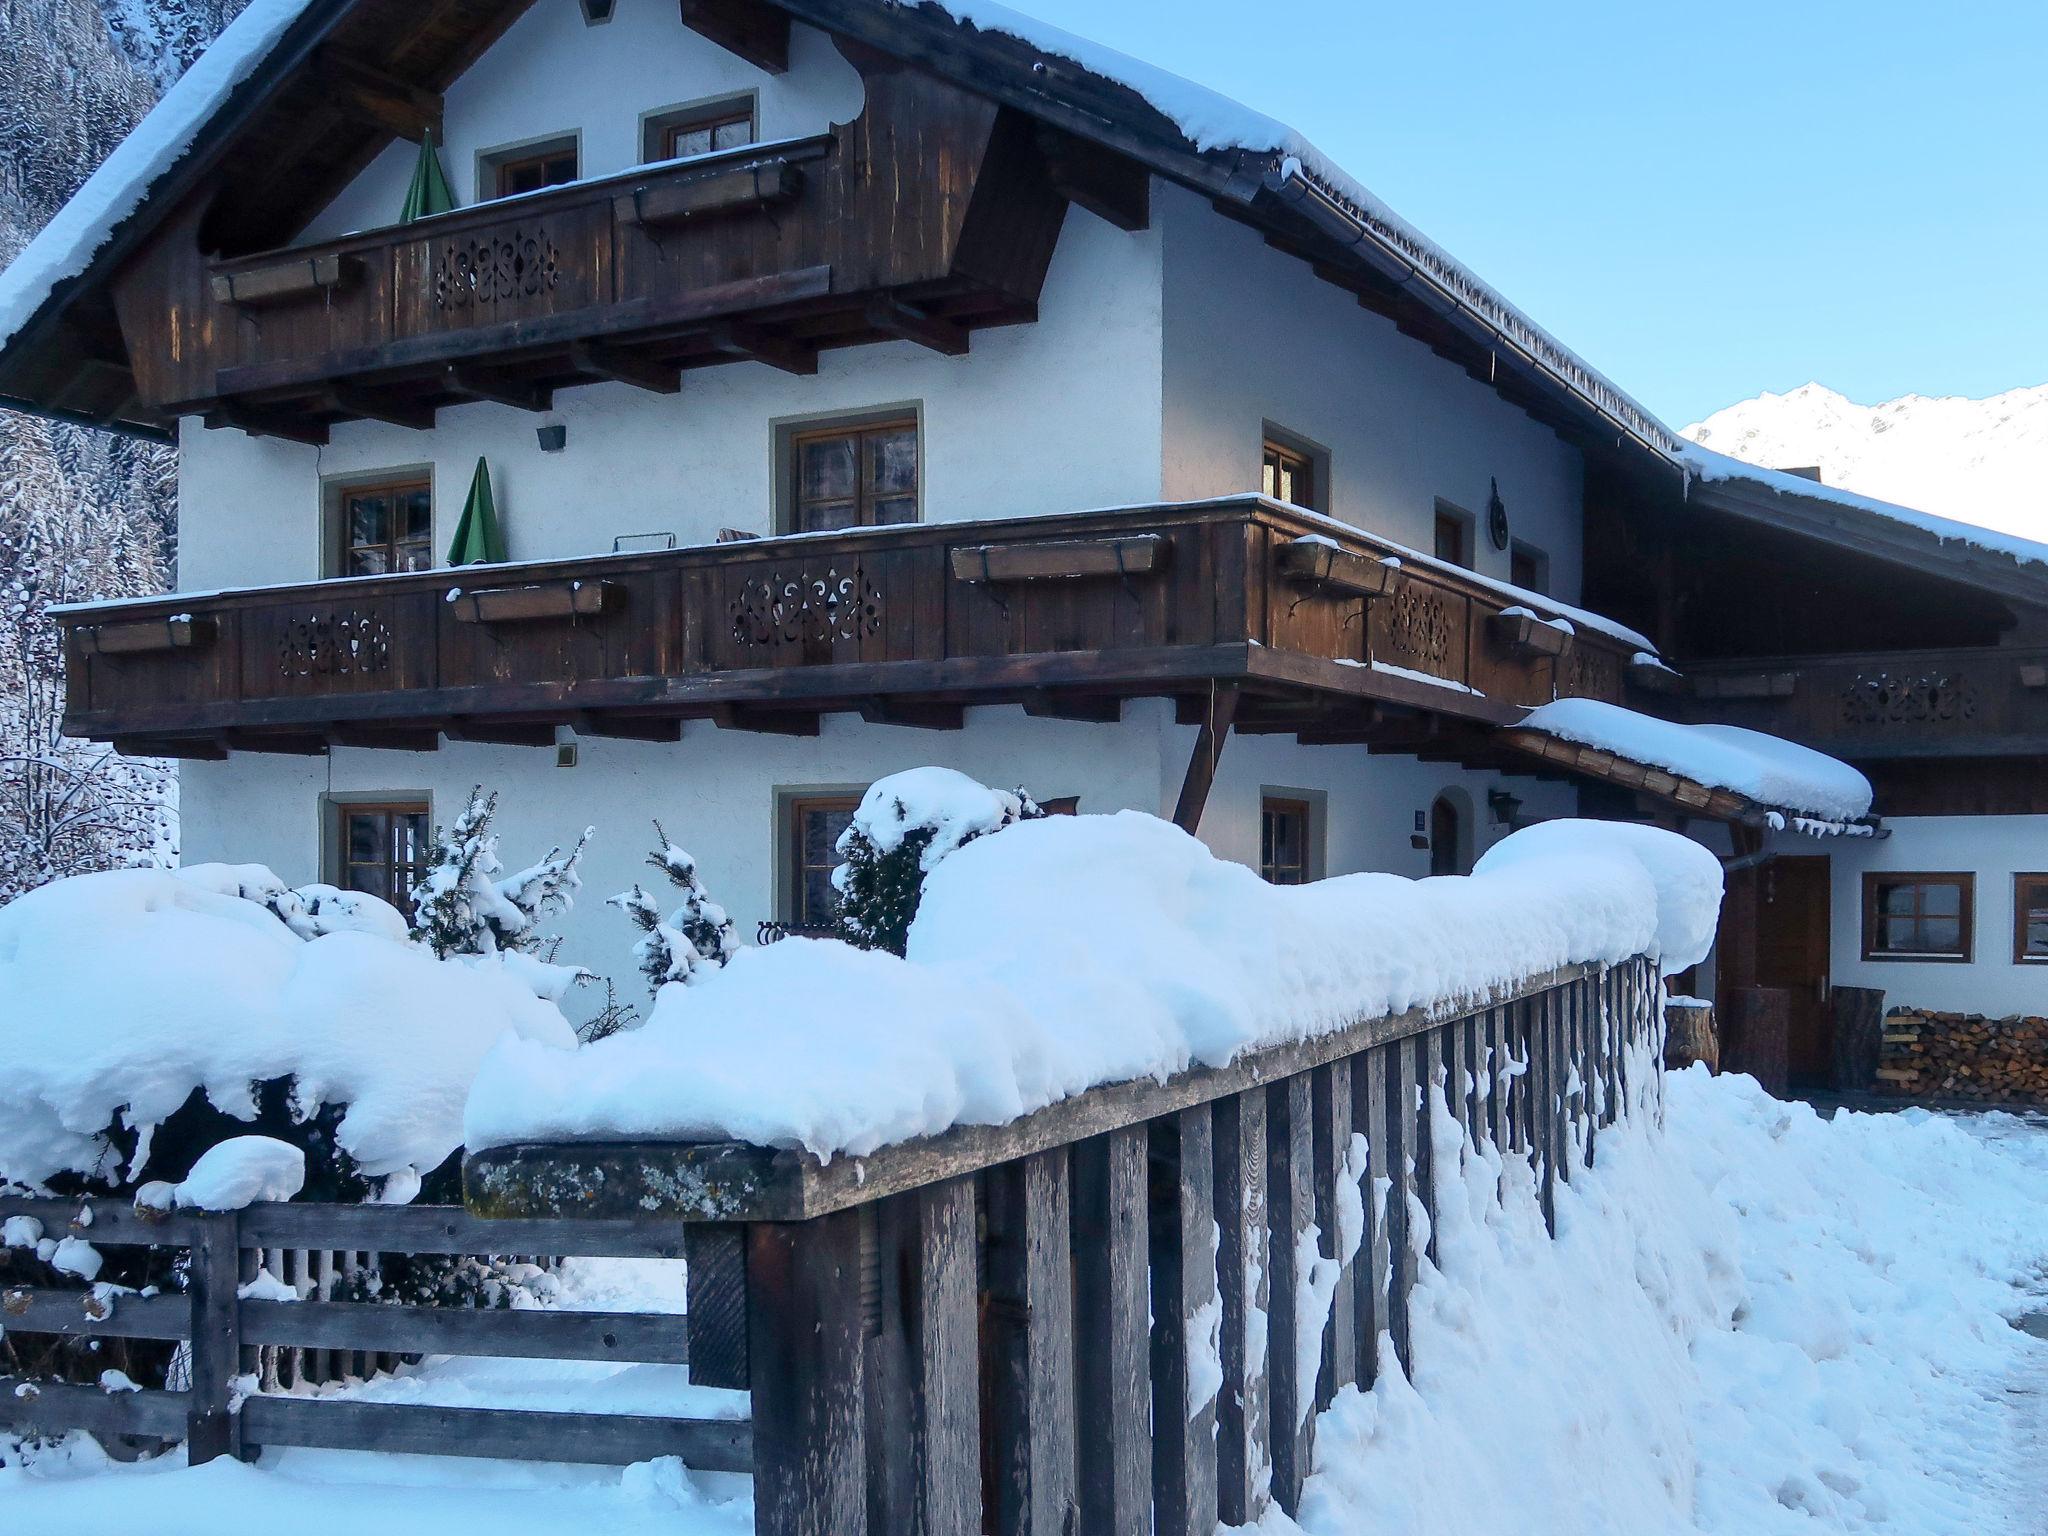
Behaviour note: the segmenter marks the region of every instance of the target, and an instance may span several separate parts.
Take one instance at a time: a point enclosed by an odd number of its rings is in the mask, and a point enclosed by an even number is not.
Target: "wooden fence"
[[[467,1210],[271,1205],[224,1217],[181,1213],[155,1226],[126,1211],[97,1207],[90,1241],[191,1245],[190,1295],[118,1301],[108,1318],[84,1318],[77,1293],[32,1295],[6,1326],[191,1340],[191,1389],[129,1393],[0,1382],[0,1421],[189,1438],[196,1459],[273,1444],[616,1463],[674,1454],[700,1470],[751,1470],[763,1536],[999,1533],[1003,1536],[1185,1536],[1297,1506],[1313,1455],[1316,1411],[1347,1385],[1373,1382],[1383,1334],[1404,1370],[1411,1360],[1410,1296],[1434,1243],[1432,1102],[1447,1108],[1472,1140],[1531,1157],[1545,1213],[1554,1220],[1556,1184],[1592,1161],[1601,1131],[1627,1109],[1660,1113],[1661,985],[1650,962],[1552,972],[1472,1010],[1383,1017],[1165,1080],[1108,1085],[1001,1127],[974,1127],[832,1163],[746,1144],[487,1148],[469,1159]],[[747,1422],[386,1404],[301,1396],[228,1397],[243,1349],[255,1346],[688,1362],[694,1382],[749,1392]],[[447,1253],[674,1256],[689,1258],[688,1318],[235,1300],[253,1250],[269,1246]],[[75,1203],[0,1201],[0,1214],[34,1214],[60,1232]]]

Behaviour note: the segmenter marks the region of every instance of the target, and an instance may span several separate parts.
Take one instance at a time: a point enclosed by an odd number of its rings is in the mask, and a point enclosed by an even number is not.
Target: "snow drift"
[[[0,910],[0,1179],[39,1183],[62,1171],[94,1172],[107,1150],[98,1137],[120,1110],[131,1127],[160,1124],[200,1088],[222,1112],[252,1115],[252,1083],[292,1075],[300,1104],[347,1104],[338,1142],[370,1178],[432,1170],[461,1143],[461,1107],[476,1065],[501,1035],[562,1049],[575,1042],[568,1022],[517,973],[492,962],[442,962],[417,945],[395,941],[354,906],[347,920],[362,925],[303,939],[260,903],[230,893],[242,883],[217,866],[186,877],[167,871],[119,871],[74,877],[39,888]]]
[[[1720,865],[1704,848],[1669,833],[1590,822],[1558,823],[1504,840],[1475,876],[1422,880],[1363,873],[1292,888],[1273,886],[1157,817],[1130,813],[1027,821],[964,845],[930,872],[904,958],[799,938],[742,953],[698,987],[664,989],[646,1026],[569,1055],[536,1041],[504,1041],[483,1064],[465,1116],[468,1146],[580,1138],[728,1139],[853,1155],[964,1123],[999,1124],[1099,1084],[1227,1063],[1247,1048],[1323,1033],[1360,1018],[1471,1000],[1561,965],[1656,955],[1668,974],[1697,962],[1710,946],[1720,899]]]

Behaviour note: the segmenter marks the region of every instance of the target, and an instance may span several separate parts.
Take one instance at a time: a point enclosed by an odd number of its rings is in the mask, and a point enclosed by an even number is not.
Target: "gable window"
[[[1301,446],[1268,432],[1262,447],[1262,493],[1268,498],[1320,511],[1322,504],[1318,498],[1319,479],[1315,454]]]
[[[918,521],[921,478],[919,431],[914,415],[872,421],[797,429],[788,433],[785,472],[787,484],[787,532],[809,532],[861,526],[910,523]]]
[[[1917,873],[1867,872],[1863,881],[1863,958],[1867,960],[1899,960],[1968,962],[1972,957],[1974,902],[1974,876],[1968,873]]]
[[[786,876],[783,920],[796,931],[835,926],[839,915],[839,897],[830,880],[840,861],[836,846],[859,804],[859,795],[798,793],[784,797],[782,833]]]
[[[1473,520],[1470,514],[1446,502],[1437,501],[1434,522],[1434,553],[1439,560],[1469,569],[1473,567]]]
[[[411,888],[423,873],[431,842],[428,803],[423,799],[394,799],[336,803],[331,808],[332,883],[343,889],[376,896],[411,916]]]
[[[333,575],[344,577],[370,576],[429,569],[433,566],[431,481],[423,475],[343,486],[333,491],[335,538],[329,563]]]
[[[1313,878],[1310,856],[1311,806],[1308,801],[1296,798],[1268,795],[1261,798],[1261,874],[1270,883],[1278,885],[1301,885]]]
[[[2023,873],[2014,876],[2014,962],[2022,964],[2048,964],[2048,873]]]
[[[572,134],[543,142],[485,154],[480,161],[479,186],[481,195],[496,199],[514,196],[576,181],[579,175],[578,139]]]
[[[750,95],[679,107],[650,115],[644,120],[643,157],[650,162],[693,156],[742,147],[755,141],[757,135],[755,101]]]
[[[1548,555],[1534,546],[1518,540],[1510,546],[1510,583],[1527,591],[1548,595],[1550,589]]]

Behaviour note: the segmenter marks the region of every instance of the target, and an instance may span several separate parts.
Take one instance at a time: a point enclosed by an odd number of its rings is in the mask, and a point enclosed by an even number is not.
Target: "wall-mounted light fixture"
[[[536,432],[539,449],[544,453],[552,453],[562,451],[566,443],[566,424],[555,423],[537,427]]]
[[[1489,812],[1495,824],[1514,829],[1517,824],[1523,804],[1522,799],[1502,787],[1488,790],[1487,801]]]

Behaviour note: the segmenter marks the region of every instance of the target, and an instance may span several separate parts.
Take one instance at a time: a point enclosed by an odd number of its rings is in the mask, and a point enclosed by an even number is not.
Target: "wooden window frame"
[[[758,95],[753,92],[743,92],[675,105],[645,114],[642,119],[642,153],[644,162],[653,163],[679,158],[672,146],[677,133],[708,127],[714,128],[744,119],[747,133],[745,144],[759,143]]]
[[[1260,492],[1271,499],[1317,511],[1326,511],[1327,455],[1303,439],[1268,424],[1264,428],[1261,451]],[[1281,494],[1279,469],[1283,466],[1292,467],[1299,488],[1307,494],[1288,497]],[[1272,472],[1273,488],[1268,491],[1266,484],[1269,468]]]
[[[1880,871],[1865,871],[1862,879],[1861,958],[1868,962],[1951,964],[1974,964],[1975,874],[1969,871]],[[1880,886],[1901,884],[1947,884],[1956,886],[1960,893],[1958,921],[1960,953],[1902,952],[1880,948],[1877,943],[1880,914],[1876,901]],[[1916,908],[1915,916],[1926,916]]]
[[[777,430],[777,482],[782,503],[777,516],[779,531],[785,534],[805,533],[801,477],[803,444],[851,435],[861,441],[888,432],[911,430],[916,446],[916,483],[911,496],[917,513],[910,523],[922,523],[925,458],[921,410],[913,406],[885,408],[849,416],[807,419],[782,424]],[[877,527],[872,517],[873,492],[866,479],[866,448],[859,450],[852,501],[854,520],[843,527]]]
[[[479,152],[476,202],[484,203],[531,195],[549,188],[574,182],[582,177],[581,133],[572,130],[517,144]],[[545,182],[539,187],[515,193],[503,190],[507,172],[561,157],[566,154],[574,161],[574,172],[567,182]]]
[[[1436,558],[1460,569],[1476,570],[1476,544],[1477,522],[1473,514],[1448,501],[1439,498],[1435,501],[1432,528],[1431,553]],[[1459,532],[1460,557],[1445,556],[1440,551],[1438,534],[1446,524],[1454,524]]]
[[[2029,953],[2027,947],[2027,923],[2028,901],[2025,893],[2029,886],[2039,887],[2041,894],[2038,899],[2041,905],[2048,906],[2048,872],[2017,872],[2013,877],[2013,964],[2039,966],[2048,965],[2048,952]]]
[[[433,476],[429,468],[413,470],[394,470],[363,477],[328,482],[323,491],[329,502],[329,525],[323,559],[329,579],[377,579],[372,575],[351,571],[353,552],[373,546],[355,544],[351,536],[350,502],[355,499],[378,494],[391,498],[423,491],[428,498],[428,528],[425,536],[426,570],[436,565],[436,538]],[[414,541],[395,537],[398,524],[395,514],[391,525],[394,536],[381,545],[390,557],[384,575],[401,574],[396,557],[400,546]]]
[[[324,875],[329,883],[342,890],[360,890],[349,882],[349,872],[358,865],[349,858],[348,821],[351,816],[369,814],[390,816],[419,815],[424,828],[418,864],[402,866],[391,856],[394,850],[387,844],[382,865],[390,882],[385,900],[410,919],[410,879],[401,889],[396,877],[401,869],[412,868],[414,880],[426,869],[433,836],[432,799],[428,793],[391,790],[360,794],[324,796]]]
[[[1259,874],[1270,884],[1309,884],[1319,878],[1317,837],[1318,825],[1316,801],[1307,795],[1282,791],[1263,791],[1260,800],[1260,855]],[[1267,859],[1266,817],[1275,814],[1299,816],[1301,831],[1301,855],[1298,881],[1284,882],[1273,879],[1273,871],[1280,867]]]
[[[852,810],[858,808],[863,791],[831,788],[806,788],[779,792],[778,798],[778,836],[782,845],[779,851],[779,862],[783,872],[784,891],[778,905],[780,922],[793,929],[820,926],[806,922],[802,907],[807,867],[804,862],[802,823],[805,813],[815,810]]]

